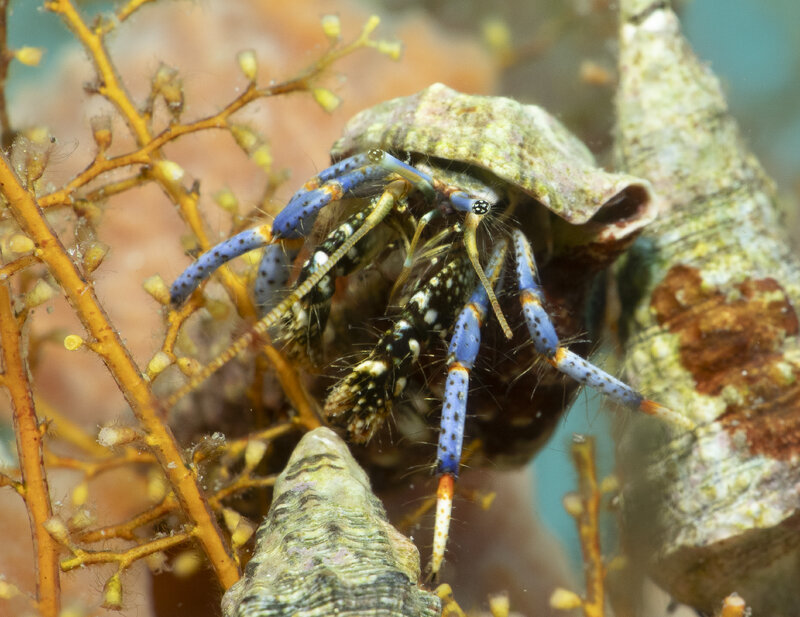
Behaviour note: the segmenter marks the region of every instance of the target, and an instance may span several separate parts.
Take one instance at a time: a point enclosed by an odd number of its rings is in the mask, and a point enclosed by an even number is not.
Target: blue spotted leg
[[[324,170],[317,176],[308,181],[292,198],[274,220],[272,230],[275,238],[292,238],[304,236],[309,232],[314,219],[321,208],[334,201],[340,200],[349,192],[394,173],[408,182],[421,192],[429,201],[433,201],[435,197],[434,181],[428,174],[405,163],[383,150],[372,149],[367,152],[354,155],[339,162]]]
[[[180,306],[198,286],[203,281],[218,268],[229,261],[248,252],[265,246],[270,243],[272,236],[269,225],[265,224],[257,227],[245,230],[235,235],[204,253],[177,278],[171,287],[170,298],[173,305]]]
[[[271,226],[266,224],[242,231],[214,247],[202,255],[178,277],[171,287],[171,302],[176,306],[182,304],[195,289],[215,270],[229,261],[248,252],[264,247],[269,247],[261,261],[255,280],[256,299],[259,304],[269,306],[272,302],[270,295],[285,286],[288,275],[288,267],[296,253],[293,249],[278,250],[274,245],[285,239],[302,238],[309,232],[317,215],[321,208],[363,185],[395,173],[429,197],[434,195],[433,181],[428,175],[410,166],[381,150],[370,150],[369,152],[355,155],[332,165],[310,180],[296,193],[276,217]]]
[[[462,448],[468,393],[469,377],[479,351],[481,339],[481,331],[489,306],[489,298],[483,285],[479,284],[457,317],[447,356],[447,373],[437,453],[437,473],[440,477],[438,491],[431,568],[432,575],[437,574],[443,561],[449,529],[455,480],[458,474]],[[501,240],[496,245],[486,269],[487,277],[492,284],[500,276],[507,251],[507,241]]]
[[[544,297],[536,275],[536,267],[532,250],[524,234],[518,230],[513,230],[513,236],[517,268],[517,276],[523,313],[530,336],[535,348],[553,367],[581,384],[590,386],[607,396],[612,400],[625,406],[652,415],[660,417],[669,423],[691,430],[695,426],[683,416],[653,401],[648,399],[631,387],[590,363],[590,362],[561,345],[552,323],[543,305]]]
[[[261,316],[270,312],[276,305],[280,297],[280,291],[286,288],[289,280],[292,264],[299,253],[299,249],[278,243],[266,245],[259,264],[253,287],[253,296]]]
[[[329,203],[342,199],[346,194],[362,185],[385,177],[389,172],[387,167],[370,162],[369,152],[352,156],[324,170],[317,176],[308,181],[292,198],[274,220],[272,228],[275,237],[291,238],[305,236],[309,233],[318,212]]]
[[[286,284],[290,265],[297,252],[292,249],[278,250],[278,240],[304,237],[310,230],[320,209],[332,201],[340,199],[348,192],[367,182],[386,176],[389,172],[389,165],[370,163],[370,152],[347,158],[326,169],[310,180],[295,194],[270,225],[266,224],[242,231],[214,247],[202,255],[178,277],[171,287],[171,302],[176,306],[182,304],[201,282],[224,263],[253,250],[267,247],[258,269],[255,282],[256,301],[260,305],[270,307],[274,304],[274,294]]]

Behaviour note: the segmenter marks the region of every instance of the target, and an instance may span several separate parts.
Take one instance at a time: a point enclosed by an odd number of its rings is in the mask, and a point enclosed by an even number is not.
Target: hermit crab
[[[648,183],[629,176],[606,173],[596,167],[587,148],[546,111],[505,98],[462,94],[436,83],[417,94],[389,101],[355,115],[332,150],[333,165],[304,184],[272,222],[239,233],[198,258],[172,285],[172,302],[179,304],[220,265],[250,250],[264,249],[253,291],[265,315],[256,325],[172,398],[180,397],[274,326],[290,353],[319,368],[324,362],[325,330],[336,299],[336,281],[361,269],[380,267],[391,271],[392,284],[377,312],[390,315],[390,324],[368,355],[354,362],[327,396],[323,412],[329,422],[345,428],[352,443],[369,441],[404,395],[422,389],[443,401],[436,468],[440,478],[431,570],[436,573],[442,564],[467,415],[477,414],[474,429],[484,438],[486,455],[501,452],[512,442],[525,441],[527,457],[548,437],[564,406],[565,385],[546,370],[530,370],[537,357],[578,383],[590,385],[621,404],[681,423],[681,419],[563,346],[557,332],[574,337],[584,326],[581,318],[590,280],[616,257],[653,216]],[[331,230],[311,248],[293,283],[289,283],[299,239]],[[481,349],[495,359],[487,372],[475,361]],[[547,285],[540,285],[536,262],[542,263]],[[483,387],[470,393],[471,372]],[[505,273],[513,252],[514,273]],[[445,351],[438,342],[446,337],[451,342]],[[555,321],[544,307],[556,307]]]

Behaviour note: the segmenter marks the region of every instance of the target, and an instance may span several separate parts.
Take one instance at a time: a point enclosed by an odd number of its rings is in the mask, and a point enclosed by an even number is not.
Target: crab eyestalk
[[[371,163],[399,176],[407,181],[423,194],[429,201],[433,201],[435,197],[434,181],[429,175],[424,172],[401,161],[387,152],[377,148],[373,148],[368,151],[367,156]]]

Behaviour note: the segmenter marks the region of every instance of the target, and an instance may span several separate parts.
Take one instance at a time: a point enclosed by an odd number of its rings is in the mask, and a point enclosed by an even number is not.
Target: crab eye
[[[386,154],[383,150],[376,148],[372,148],[367,152],[367,156],[371,164],[380,165],[383,161]]]
[[[471,212],[477,215],[482,216],[488,213],[491,209],[491,205],[488,201],[481,199],[477,199],[472,203],[471,208]]]
[[[461,212],[471,213],[480,216],[487,214],[491,208],[492,203],[485,199],[471,197],[462,191],[456,191],[449,195],[449,200],[454,209]]]

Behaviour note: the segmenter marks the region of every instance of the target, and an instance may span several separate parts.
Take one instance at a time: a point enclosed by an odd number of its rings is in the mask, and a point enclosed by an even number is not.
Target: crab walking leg
[[[425,173],[401,161],[383,150],[372,149],[367,152],[355,155],[333,165],[308,182],[302,189],[298,191],[274,220],[272,230],[275,238],[290,238],[304,236],[310,229],[317,212],[328,203],[342,199],[347,192],[371,181],[377,180],[391,173],[398,175],[419,190],[431,201],[435,196],[432,178]]]
[[[203,280],[223,264],[249,251],[273,244],[282,239],[295,239],[304,237],[310,230],[320,209],[333,201],[341,200],[347,192],[371,181],[382,178],[389,174],[395,174],[423,193],[429,200],[433,200],[436,194],[431,177],[382,150],[372,149],[367,152],[350,157],[331,166],[307,182],[292,198],[276,217],[271,226],[263,225],[243,231],[214,247],[202,255],[182,273],[171,287],[171,302],[175,305],[181,305]],[[258,270],[255,290],[257,303],[268,311],[274,303],[275,291],[284,286],[288,278],[289,265],[297,253],[292,248],[283,253],[273,247],[266,250]]]
[[[369,159],[367,153],[361,153],[344,159],[328,167],[315,176],[306,181],[304,185],[293,195],[289,202],[290,203],[300,199],[303,195],[312,191],[331,180],[351,171],[371,164]]]
[[[559,347],[554,357],[547,360],[561,372],[571,377],[580,383],[587,385],[601,392],[613,400],[631,408],[653,416],[688,431],[695,429],[696,425],[686,417],[656,402],[646,398],[628,385],[598,368],[585,359],[563,347]]]
[[[397,203],[405,198],[409,188],[408,182],[398,181],[388,185],[379,199],[374,200],[374,204],[364,222],[334,253],[325,264],[319,264],[319,269],[301,284],[272,310],[255,324],[252,328],[233,343],[214,360],[197,373],[185,384],[167,399],[166,404],[168,408],[172,406],[185,395],[196,389],[214,373],[254,342],[258,337],[262,336],[297,302],[307,295],[364,236],[376,226],[390,213]]]
[[[266,245],[257,270],[253,286],[253,295],[260,315],[264,315],[271,311],[278,301],[280,290],[285,289],[287,285],[291,270],[291,265],[299,252],[299,248],[291,248],[285,247],[280,243]]]
[[[272,231],[276,238],[295,238],[307,235],[310,231],[317,213],[322,208],[331,202],[340,200],[350,191],[365,183],[382,178],[388,174],[387,169],[371,163],[347,172],[310,191],[299,191],[273,220]],[[354,158],[363,158],[362,154],[342,162],[349,161]]]
[[[447,355],[447,375],[437,453],[437,472],[440,476],[438,488],[431,567],[431,575],[435,577],[442,566],[449,530],[455,479],[457,478],[461,456],[468,394],[469,377],[479,350],[481,338],[480,332],[488,311],[490,300],[483,283],[479,283],[466,305],[461,311],[457,319]],[[507,243],[501,240],[496,247],[487,266],[488,278],[491,285],[499,278],[506,255]]]
[[[268,245],[272,240],[270,225],[266,224],[257,227],[245,230],[235,235],[204,253],[181,274],[171,287],[170,292],[170,298],[173,305],[177,306],[183,303],[202,281],[218,268],[229,261],[248,252]]]
[[[340,199],[349,191],[372,180],[380,179],[390,173],[396,173],[429,197],[433,197],[432,179],[426,174],[402,162],[382,150],[373,149],[368,152],[350,157],[326,169],[303,186],[275,218],[271,226],[266,224],[242,231],[203,254],[181,274],[171,287],[171,302],[176,306],[182,304],[201,282],[223,264],[245,253],[271,244],[282,238],[291,239],[303,237],[311,228],[319,210],[329,203]],[[279,273],[282,269],[288,273],[288,265],[293,259],[291,251],[281,255],[276,248],[269,248],[262,259],[256,281],[256,299],[259,305],[269,304],[274,290],[284,286],[287,277]]]
[[[536,267],[532,251],[527,240],[521,231],[515,229],[513,233],[517,266],[517,275],[523,312],[528,329],[536,351],[545,356],[548,362],[558,370],[578,382],[596,389],[613,400],[625,406],[660,418],[689,430],[694,429],[694,424],[683,416],[649,399],[618,379],[610,375],[561,345],[552,322],[543,307],[543,294],[540,286],[536,281]]]

